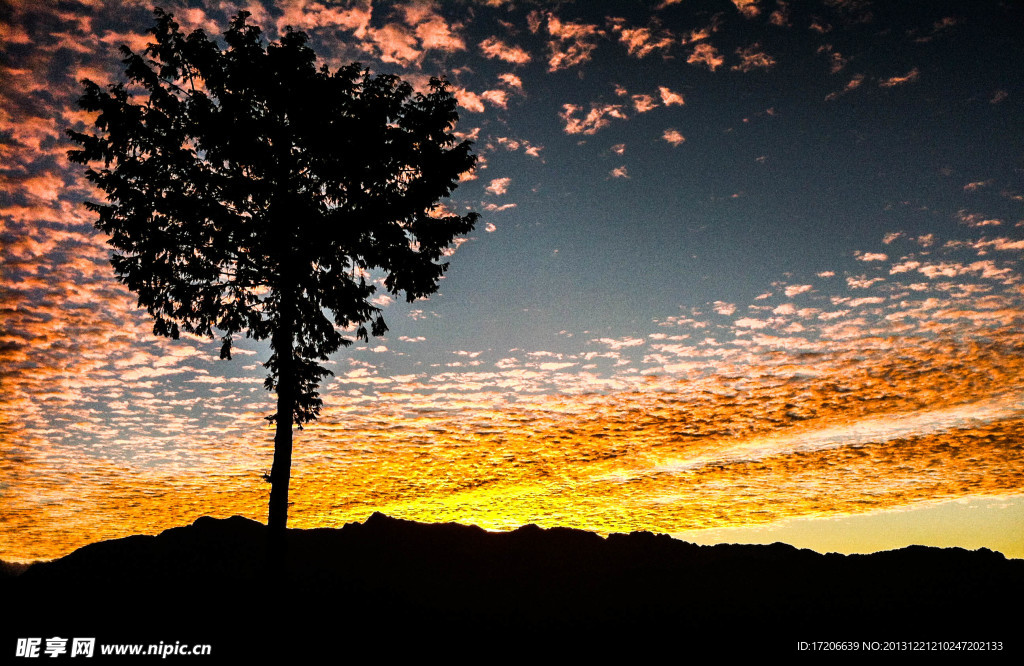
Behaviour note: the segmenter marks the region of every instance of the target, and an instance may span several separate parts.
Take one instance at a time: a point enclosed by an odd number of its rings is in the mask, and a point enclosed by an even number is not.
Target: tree
[[[154,334],[178,339],[180,331],[222,340],[221,358],[230,358],[232,339],[237,334],[271,342],[266,389],[276,392],[275,434],[268,524],[276,531],[286,528],[293,427],[316,419],[323,404],[317,388],[329,371],[319,364],[341,347],[387,331],[380,309],[369,300],[376,291],[370,271],[383,275],[383,288],[410,301],[434,293],[449,263],[442,261],[453,239],[474,229],[477,214],[450,215],[438,203],[476,163],[468,141],[458,142],[451,132],[458,118],[455,101],[443,79],[431,79],[426,95],[395,76],[371,74],[357,63],[331,70],[320,67],[304,33],[288,29],[278,43],[263,44],[260,27],[247,23],[248,12],[239,12],[224,35],[225,49],[198,30],[186,36],[171,15],[157,9],[151,32],[156,39],[139,55],[121,46],[127,81],[101,88],[86,78],[79,105],[96,113],[96,134],[67,132],[82,149],[68,151],[70,161],[86,165],[102,161],[102,168],[87,168],[86,177],[106,194],[107,203],[86,202],[98,216],[96,227],[111,236],[113,271],[155,319]]]

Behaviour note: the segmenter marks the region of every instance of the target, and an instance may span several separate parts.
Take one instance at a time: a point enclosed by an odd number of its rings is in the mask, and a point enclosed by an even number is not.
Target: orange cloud
[[[682,95],[674,92],[664,86],[660,86],[659,91],[662,103],[665,106],[680,105],[684,105],[685,101]]]
[[[581,134],[591,135],[611,123],[611,119],[627,119],[621,105],[607,104],[592,104],[590,110],[584,118],[577,118],[576,114],[584,109],[580,106],[569,104],[563,104],[563,112],[559,114],[565,122],[564,131],[569,134]]]
[[[508,92],[504,90],[488,90],[480,93],[480,98],[486,101],[492,105],[503,109],[507,108],[508,96]]]
[[[506,86],[518,92],[522,93],[523,89],[523,84],[520,77],[511,73],[503,73],[498,75],[498,79]]]
[[[476,113],[483,113],[485,110],[481,95],[457,86],[452,86],[452,91],[459,105],[468,111]]]
[[[779,27],[791,27],[790,19],[790,15],[788,3],[782,0],[777,0],[777,8],[773,10],[769,17],[769,22],[773,25]]]
[[[451,25],[428,4],[411,3],[402,7],[406,24],[412,27],[424,50],[438,50],[448,52],[465,50],[465,42],[456,32],[459,27]]]
[[[757,5],[757,0],[732,0],[733,3],[742,15],[747,18],[753,18],[759,15],[761,10]]]
[[[821,46],[817,50],[818,54],[824,53],[829,58],[830,64],[830,70],[833,74],[842,70],[849,61],[838,52],[836,52],[831,44],[826,44]]]
[[[548,42],[549,52],[549,72],[553,72],[574,67],[590,60],[593,51],[596,47],[596,39],[604,34],[596,25],[576,23],[563,21],[553,13],[547,12],[547,32],[555,39]]]
[[[851,91],[859,87],[863,82],[865,78],[863,74],[856,74],[845,86],[842,91],[829,93],[825,98],[826,101],[832,101],[836,99],[841,95]]]
[[[522,148],[524,153],[529,156],[539,158],[541,149],[543,151],[543,146],[533,144],[525,139],[516,139],[508,137],[497,137],[495,140],[497,145],[509,151],[515,151]],[[493,151],[493,146],[490,147]]]
[[[511,182],[511,178],[507,177],[502,178],[498,178],[491,180],[489,184],[485,187],[485,191],[493,195],[498,196],[502,195],[506,193]]]
[[[362,43],[363,48],[383,62],[407,66],[415,64],[421,60],[423,53],[418,47],[419,41],[414,32],[410,31],[407,27],[396,23],[384,25],[381,29],[369,28],[366,32],[368,39]]]
[[[958,211],[957,216],[961,223],[974,228],[992,226],[1000,226],[1003,224],[1002,220],[995,218],[987,218],[986,216],[976,213],[970,213],[962,209]]]
[[[643,94],[634,94],[631,98],[635,110],[639,113],[644,113],[657,107],[657,104],[651,95]]]
[[[686,139],[678,130],[670,128],[664,131],[661,138],[675,147],[676,147],[682,144]]]
[[[697,43],[687,59],[687,64],[702,64],[708,67],[709,70],[714,71],[720,66],[724,64],[724,58],[720,56],[716,48],[709,44],[705,43]]]
[[[916,81],[920,75],[919,68],[915,67],[906,74],[901,76],[894,76],[879,82],[879,86],[885,88],[889,88]]]
[[[735,51],[740,58],[740,63],[730,68],[734,71],[748,72],[758,69],[768,69],[776,64],[775,59],[765,53],[762,49],[760,43],[755,43],[750,46],[745,48],[739,48]]]
[[[619,41],[626,46],[628,55],[639,58],[643,58],[658,50],[664,51],[676,41],[674,37],[665,31],[656,36],[651,28],[627,28],[619,23],[614,23],[613,29],[619,36]]]
[[[361,39],[365,37],[372,17],[372,0],[358,0],[348,7],[305,0],[284,0],[274,4],[281,13],[276,22],[277,33],[283,34],[288,25],[295,29],[308,31],[318,28],[342,29],[352,31],[356,38]]]
[[[489,202],[483,204],[484,209],[489,212],[500,212],[514,208],[518,205],[514,203],[508,203],[499,205]],[[491,223],[487,223],[485,226],[485,231],[492,232],[496,230],[496,227]]]
[[[499,59],[505,62],[519,65],[529,63],[532,59],[530,54],[521,48],[515,46],[511,46],[493,36],[484,40],[480,45],[480,49],[487,58],[494,59]]]

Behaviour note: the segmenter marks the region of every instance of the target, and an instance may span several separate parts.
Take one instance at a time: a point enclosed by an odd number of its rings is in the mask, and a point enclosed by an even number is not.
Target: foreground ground
[[[459,525],[426,525],[374,515],[365,522],[338,529],[290,530],[282,550],[269,540],[266,526],[244,519],[199,519],[192,526],[90,545],[62,559],[33,566],[21,575],[0,578],[8,619],[0,629],[2,654],[14,655],[18,639],[41,638],[40,656],[48,638],[95,637],[97,644],[211,645],[211,655],[187,659],[202,664],[240,657],[459,654],[497,657],[554,650],[588,654],[625,649],[639,657],[658,647],[679,655],[809,655],[827,649],[912,652],[985,649],[987,659],[1020,653],[1019,611],[1011,610],[1024,593],[1024,563],[990,551],[914,547],[866,556],[823,555],[782,545],[701,547],[645,532],[602,538],[587,532],[529,526],[501,535]]]

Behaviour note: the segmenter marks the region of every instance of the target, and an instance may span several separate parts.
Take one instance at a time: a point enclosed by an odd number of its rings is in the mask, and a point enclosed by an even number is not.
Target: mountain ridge
[[[361,524],[287,531],[283,557],[273,548],[266,525],[237,516],[224,519],[204,517],[153,536],[139,535],[89,544],[58,560],[34,564],[20,575],[0,577],[0,589],[22,613],[4,628],[21,636],[90,631],[134,641],[136,635],[203,638],[233,654],[289,654],[300,648],[314,653],[344,637],[419,636],[418,644],[457,629],[463,645],[486,644],[498,635],[548,636],[568,649],[587,636],[627,643],[638,637],[675,634],[728,641],[729,651],[778,649],[790,653],[799,640],[1003,641],[1008,650],[1016,618],[1003,612],[1004,601],[1018,599],[1024,591],[1024,560],[1012,560],[995,551],[915,546],[868,555],[821,554],[785,544],[700,546],[648,531],[602,536],[582,530],[525,526],[506,533],[453,523],[425,524],[374,514]]]

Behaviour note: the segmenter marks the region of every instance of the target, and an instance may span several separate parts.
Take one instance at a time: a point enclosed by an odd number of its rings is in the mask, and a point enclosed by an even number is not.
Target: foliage
[[[85,79],[81,107],[97,113],[98,134],[68,133],[83,148],[69,152],[70,160],[83,164],[101,161],[104,167],[87,171],[88,178],[107,194],[108,204],[87,203],[99,216],[96,226],[111,236],[114,271],[155,319],[155,334],[177,338],[180,331],[223,338],[221,357],[230,358],[232,336],[243,332],[254,339],[272,338],[290,326],[294,342],[275,341],[267,389],[277,388],[283,346],[292,347],[298,388],[293,415],[298,424],[315,418],[322,404],[315,388],[328,371],[318,363],[351,341],[345,330],[364,340],[387,330],[379,308],[370,302],[378,287],[367,279],[372,269],[386,272],[385,289],[410,301],[434,292],[448,264],[441,261],[452,239],[473,229],[476,214],[431,216],[436,205],[475,164],[468,142],[457,143],[451,131],[457,119],[455,101],[443,80],[431,79],[429,94],[419,94],[396,76],[372,76],[357,63],[333,71],[320,67],[304,33],[289,30],[277,43],[264,47],[259,27],[246,23],[248,13],[240,12],[224,35],[224,51],[200,30],[184,36],[172,16],[157,9],[154,41],[141,56],[121,46],[127,81],[104,89]]]

